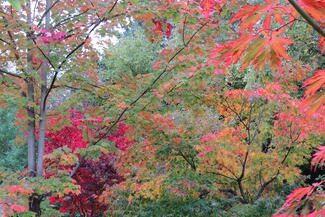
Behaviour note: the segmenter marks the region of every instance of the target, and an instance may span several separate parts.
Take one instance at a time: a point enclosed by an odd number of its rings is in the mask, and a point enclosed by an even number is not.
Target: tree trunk
[[[28,167],[31,176],[34,176],[36,172],[35,157],[36,159],[36,150],[35,140],[36,142],[35,135],[35,111],[34,106],[35,102],[34,89],[34,82],[32,78],[32,76],[30,76],[30,77],[26,79],[27,87],[27,99],[28,103],[27,108],[28,126],[27,130],[28,136],[27,134],[28,150]],[[31,4],[30,0],[28,0],[27,3],[27,21],[30,25],[32,24],[31,15]],[[29,48],[27,55],[27,60],[30,66],[32,63],[32,53],[31,55],[30,50]]]
[[[27,108],[28,124],[28,128],[27,132],[28,134],[27,138],[28,142],[28,168],[32,176],[34,176],[36,171],[35,164],[35,147],[36,149],[35,142],[35,119],[34,100],[34,84],[32,80],[31,79],[27,81],[27,94],[28,104]]]
[[[31,211],[35,213],[36,217],[40,217],[41,215],[41,203],[43,199],[43,198],[37,195],[34,195],[34,194],[29,197],[29,211]]]
[[[42,65],[41,74],[41,92],[40,111],[39,132],[38,152],[37,167],[37,176],[42,176],[43,174],[44,164],[43,160],[44,154],[46,135],[46,97],[48,89],[47,88],[47,78],[48,64],[46,60]],[[46,14],[45,21],[45,29],[49,29],[50,27],[50,11]],[[51,6],[51,0],[46,0],[46,12]],[[48,52],[49,48],[47,48],[46,55]]]

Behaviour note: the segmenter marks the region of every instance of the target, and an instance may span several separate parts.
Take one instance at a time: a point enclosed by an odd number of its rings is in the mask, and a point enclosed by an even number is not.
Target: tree
[[[32,175],[43,176],[44,162],[43,163],[47,115],[47,108],[49,96],[53,89],[59,87],[58,80],[64,80],[64,83],[68,81],[65,77],[73,68],[74,62],[78,61],[82,58],[89,58],[88,53],[95,53],[89,46],[91,34],[98,29],[104,29],[106,20],[120,16],[118,14],[112,15],[111,13],[117,5],[117,1],[112,1],[111,6],[104,11],[101,10],[103,2],[97,1],[90,3],[84,1],[74,2],[47,1],[45,2],[34,1],[30,0],[20,8],[17,1],[9,1],[19,10],[17,11],[7,4],[1,3],[2,18],[1,23],[3,27],[1,39],[1,52],[4,57],[2,61],[1,75],[4,79],[3,86],[8,86],[10,91],[15,91],[14,97],[20,102],[25,110],[27,126],[26,126],[28,146],[28,167]],[[4,97],[13,93],[3,91]],[[83,71],[86,71],[88,66],[84,65]],[[115,26],[114,22],[108,25]],[[74,56],[79,52],[79,57]],[[39,133],[36,135],[37,129]],[[64,72],[65,76],[61,75]]]
[[[152,65],[158,57],[159,48],[157,43],[150,43],[146,37],[145,31],[141,25],[135,23],[124,32],[120,38],[119,36],[118,42],[114,45],[112,45],[105,49],[105,57],[102,62],[104,66],[105,70],[103,73],[103,80],[114,82],[118,81],[126,77],[141,75],[144,75],[150,73],[154,73],[155,71]]]
[[[64,1],[28,1],[24,4],[10,0],[15,9],[6,2],[1,2],[1,69],[2,98],[13,97],[21,107],[19,112],[26,127],[28,148],[28,165],[30,176],[37,176],[36,180],[48,181],[41,178],[44,174],[44,156],[48,116],[72,108],[80,108],[88,115],[104,116],[105,123],[99,130],[96,125],[92,126],[96,136],[89,137],[88,153],[98,153],[106,138],[111,135],[121,122],[126,120],[136,127],[131,138],[137,141],[135,152],[122,156],[127,162],[118,164],[128,169],[135,161],[130,157],[136,155],[135,159],[141,159],[142,144],[149,144],[142,153],[152,168],[137,163],[137,170],[153,177],[168,161],[196,171],[200,168],[214,169],[214,173],[230,180],[238,189],[242,202],[250,202],[262,195],[271,184],[283,174],[282,166],[287,169],[292,150],[298,147],[297,143],[313,145],[321,140],[322,124],[315,119],[324,117],[323,83],[322,70],[317,61],[312,61],[308,67],[293,56],[290,49],[298,39],[289,36],[293,26],[299,23],[314,37],[310,39],[319,41],[319,52],[324,52],[324,3],[316,0],[288,1],[269,0],[261,1],[220,0],[160,1]],[[98,56],[90,40],[95,35],[112,37],[122,25],[126,26],[134,21],[141,22],[150,42],[162,43],[162,50],[157,58],[142,59],[145,75],[131,65],[137,58],[125,61],[132,73],[126,69],[128,75],[113,81],[102,82],[97,73]],[[206,113],[194,111],[194,105],[207,111],[213,107],[223,124],[217,132],[209,132],[192,129],[201,127],[193,122],[184,127],[182,123],[174,123],[172,113],[183,114],[186,109],[197,115]],[[254,175],[254,166],[258,166],[259,158],[265,158],[269,165],[277,165],[261,178],[259,187],[249,189],[249,185],[243,186],[249,171]],[[11,188],[12,191],[26,195],[30,194],[30,210],[40,215],[40,202],[53,192],[32,193]],[[303,101],[298,95],[296,83],[301,83],[316,69],[318,73],[305,83],[307,100]],[[229,160],[239,159],[235,168],[214,168],[213,162],[227,167],[220,153],[228,153]],[[143,181],[148,188],[157,193],[152,181],[139,177],[132,177],[133,173],[129,172],[130,181]],[[250,72],[255,74],[261,87],[246,84]],[[64,98],[56,104],[51,104],[53,91]],[[117,65],[115,60],[107,69],[125,70],[123,65]],[[218,153],[214,145],[225,143],[224,148]],[[258,122],[264,123],[273,130],[265,130]],[[79,163],[70,161],[70,167],[81,165],[82,158]],[[303,114],[311,104],[310,117]],[[145,125],[149,131],[149,136],[140,127]],[[154,59],[153,73],[146,73],[152,70],[149,65]],[[245,76],[235,75],[232,71],[243,72]],[[158,178],[163,186],[165,174]],[[149,127],[160,123],[158,130]],[[193,147],[197,140],[202,147]],[[204,150],[212,155],[206,159]],[[272,152],[272,142],[278,144]],[[118,52],[111,52],[113,60]],[[302,147],[302,154],[310,151]],[[22,208],[14,206],[13,210],[18,211]],[[215,143],[209,146],[209,138]],[[158,155],[164,153],[166,160]],[[259,180],[248,180],[255,184]],[[195,135],[188,135],[184,129]],[[197,165],[205,160],[207,164]],[[156,148],[160,142],[163,147]],[[262,111],[265,105],[270,107]],[[180,139],[176,134],[181,133]],[[217,104],[210,101],[216,100]]]
[[[62,196],[52,196],[48,199],[54,204],[59,204],[60,208],[59,211],[63,213],[68,213],[72,216],[77,214],[81,216],[97,216],[105,212],[109,209],[109,205],[101,201],[100,198],[104,190],[124,180],[119,174],[114,167],[114,154],[105,154],[100,152],[105,150],[99,150],[98,154],[91,153],[91,156],[95,155],[100,156],[94,160],[90,158],[87,153],[83,153],[82,150],[90,146],[89,142],[84,134],[85,131],[90,131],[93,129],[82,129],[89,124],[86,122],[92,122],[98,124],[102,124],[102,120],[98,117],[92,117],[92,120],[86,120],[84,115],[77,111],[71,111],[70,118],[71,126],[66,126],[58,131],[49,131],[47,134],[48,141],[46,144],[46,153],[48,157],[45,163],[47,168],[45,176],[48,178],[57,176],[63,172],[68,172],[74,181],[75,185],[80,186],[80,192],[76,193],[67,192]],[[106,139],[114,143],[113,148],[117,148],[117,150],[125,150],[131,145],[131,141],[127,138],[125,134],[128,128],[125,124],[121,123],[111,136]],[[72,166],[70,156],[79,158],[77,167]],[[61,119],[53,119],[52,126]],[[95,136],[94,134],[89,137]]]

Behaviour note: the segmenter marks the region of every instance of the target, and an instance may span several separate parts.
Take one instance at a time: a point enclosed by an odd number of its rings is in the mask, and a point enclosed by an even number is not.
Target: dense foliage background
[[[251,0],[247,1],[235,0],[168,0],[164,1],[136,0],[123,1],[115,0],[70,1],[50,0],[0,0],[0,11],[0,216],[151,217],[272,217],[320,217],[325,216],[324,172],[325,152],[325,72],[324,68],[325,36],[325,2],[321,0]]]

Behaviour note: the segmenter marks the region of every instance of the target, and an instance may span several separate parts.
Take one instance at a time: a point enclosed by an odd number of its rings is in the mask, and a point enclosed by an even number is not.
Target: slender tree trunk
[[[28,73],[26,81],[27,85],[27,96],[28,104],[27,106],[28,124],[28,168],[31,172],[30,175],[35,177],[36,173],[36,134],[35,108],[35,87],[33,75],[32,56],[31,49],[27,50]],[[41,209],[40,207],[42,199],[38,195],[32,194],[29,198],[29,211],[34,212],[37,217],[41,217]],[[27,11],[27,21],[30,26],[32,26],[31,7],[31,0],[26,1]],[[27,38],[31,37],[32,32],[30,27],[30,32],[27,32]]]
[[[48,64],[46,61],[42,64],[41,75],[41,92],[40,111],[39,132],[38,152],[37,167],[37,176],[42,176],[43,174],[44,164],[43,160],[44,154],[46,135],[46,95],[48,90],[47,87],[47,80]],[[49,11],[46,15],[45,22],[45,29],[49,29],[50,27],[50,13]],[[51,0],[46,0],[46,12],[51,6]],[[45,52],[47,54],[49,50],[49,46]]]
[[[43,67],[41,71],[42,83],[46,83],[41,85],[41,95],[40,112],[39,131],[38,153],[37,166],[37,176],[42,176],[44,167],[43,162],[46,134],[46,105],[45,101],[44,101],[47,89],[46,84],[47,72],[47,68],[46,63],[41,67]]]
[[[26,80],[27,86],[27,99],[28,103],[27,107],[28,125],[27,133],[28,133],[27,139],[28,145],[28,168],[30,172],[30,175],[34,176],[36,172],[35,157],[36,159],[36,150],[35,140],[36,142],[35,135],[35,111],[34,106],[35,102],[34,89],[34,81],[31,76]],[[27,21],[30,26],[32,24],[31,15],[31,4],[30,0],[28,0],[27,3]],[[32,59],[32,55],[30,51],[30,49],[28,49],[27,54],[27,60],[29,64],[30,65],[31,65]]]
[[[35,164],[35,147],[36,149],[35,142],[35,118],[34,99],[34,85],[33,80],[29,79],[27,82],[27,94],[28,104],[27,108],[28,124],[28,128],[27,132],[28,134],[27,138],[28,142],[28,168],[31,173],[32,176],[34,176],[36,171]]]

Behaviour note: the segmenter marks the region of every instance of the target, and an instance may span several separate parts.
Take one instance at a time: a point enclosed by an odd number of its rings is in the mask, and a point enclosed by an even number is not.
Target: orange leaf
[[[270,29],[271,25],[272,17],[274,17],[276,22],[282,24],[284,23],[282,16],[284,16],[287,10],[283,5],[279,5],[277,0],[273,1],[269,0],[265,0],[265,5],[256,4],[252,5],[243,6],[238,12],[234,14],[232,19],[229,23],[233,23],[237,21],[241,21],[240,27],[241,30],[248,29],[248,30],[253,26],[258,23],[259,23],[260,19],[265,16],[265,18],[262,25],[264,29]]]
[[[29,194],[33,193],[32,191],[28,190],[26,190],[15,185],[13,186],[8,187],[8,190],[13,193],[17,193],[15,192],[25,194]]]
[[[306,88],[305,96],[316,94],[314,93],[318,91],[318,90],[324,86],[325,82],[325,70],[317,70],[314,76],[305,81],[304,85]]]
[[[318,91],[325,87],[325,70],[317,70],[314,76],[305,81],[304,86],[306,88],[304,104],[307,106],[311,106],[308,112],[308,116],[316,112],[321,106],[325,104],[325,91]]]
[[[323,0],[300,0],[299,2],[300,6],[301,4],[307,12],[318,21],[322,23],[325,21],[325,1]]]

